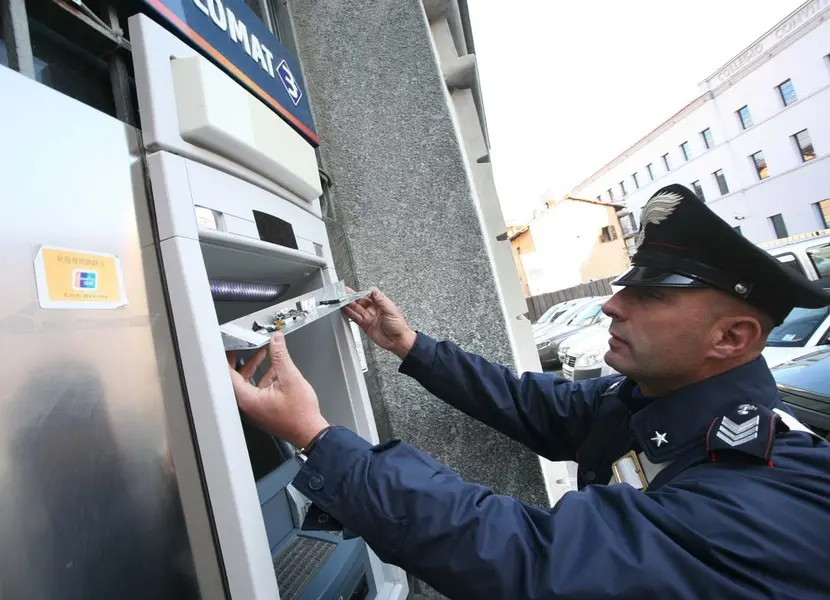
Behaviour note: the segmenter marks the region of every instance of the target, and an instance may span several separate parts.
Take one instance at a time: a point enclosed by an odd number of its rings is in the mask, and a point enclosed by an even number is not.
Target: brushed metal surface
[[[169,429],[162,390],[181,393],[178,377],[167,317],[157,289],[160,283],[157,265],[142,248],[151,243],[142,172],[134,129],[0,66],[0,272],[3,281],[0,305],[0,596],[5,599],[150,599],[199,597],[168,436]],[[44,310],[39,307],[32,262],[39,244],[110,253],[121,258],[128,304],[119,310]]]

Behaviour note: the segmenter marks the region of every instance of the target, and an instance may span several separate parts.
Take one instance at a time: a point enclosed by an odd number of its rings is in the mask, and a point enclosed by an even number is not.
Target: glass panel
[[[743,129],[747,129],[753,125],[753,122],[747,105],[738,110],[739,118]]]
[[[8,58],[6,46],[4,41],[2,37],[0,37],[0,65],[8,67]],[[0,31],[0,36],[2,35],[2,31]]]
[[[38,22],[30,20],[30,34],[34,58],[36,79],[40,82],[54,89],[115,117],[115,108],[111,80],[106,62],[88,53]]]
[[[669,153],[662,155],[662,159],[667,172],[671,170],[671,166],[669,158]]]
[[[830,243],[822,246],[808,249],[806,253],[818,273],[820,278],[826,277],[830,277]]]
[[[692,187],[695,193],[701,200],[705,201],[704,193],[703,192],[702,187],[699,181],[696,181],[692,183]]]
[[[808,130],[805,129],[795,134],[796,142],[801,154],[802,160],[805,162],[813,159],[816,155]]]
[[[651,181],[654,181],[653,166],[650,162],[646,168]]]
[[[721,195],[724,195],[729,193],[728,185],[722,170],[717,170],[713,175],[715,176]]]
[[[803,276],[806,276],[801,264],[794,254],[790,253],[779,255],[775,257],[785,266],[793,270]]]
[[[785,223],[781,214],[777,214],[770,217],[776,236],[780,239],[788,236],[787,229]]]
[[[830,312],[830,307],[811,309],[797,307],[791,311],[782,324],[774,328],[769,335],[767,345],[778,347],[803,347],[806,343],[824,322]]]
[[[824,228],[830,228],[830,198],[818,202],[815,205],[818,211],[820,220]]]
[[[779,89],[783,102],[785,106],[789,106],[797,100],[797,97],[791,80],[788,80],[783,83],[779,85]]]
[[[763,152],[757,152],[751,156],[752,161],[753,160],[757,175],[762,180],[769,176],[767,163],[764,157]]]
[[[680,147],[684,158],[687,162],[691,157],[691,153],[689,145],[687,141],[682,143]]]
[[[705,147],[710,150],[714,144],[711,129],[707,127],[702,133],[703,138]]]

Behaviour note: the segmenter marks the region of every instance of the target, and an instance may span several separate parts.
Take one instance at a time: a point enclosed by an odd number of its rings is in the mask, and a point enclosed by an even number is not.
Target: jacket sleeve
[[[592,415],[600,396],[613,378],[604,378],[575,382],[551,374],[527,372],[520,376],[506,368],[489,362],[480,356],[463,351],[455,344],[445,341],[439,342],[419,332],[414,346],[400,366],[400,372],[411,376],[436,397],[532,449],[536,453],[552,461],[575,460],[575,454],[589,430]]]
[[[567,493],[552,510],[543,510],[494,493],[480,485],[468,483],[424,453],[403,442],[389,442],[375,447],[345,428],[335,426],[319,442],[293,482],[298,490],[365,540],[384,562],[395,564],[423,580],[451,599],[485,598],[492,600],[607,598],[631,599],[707,597],[705,591],[713,589],[713,573],[678,544],[686,534],[683,523],[673,523],[661,505],[628,485],[592,486],[583,491]],[[693,589],[703,584],[705,590]]]

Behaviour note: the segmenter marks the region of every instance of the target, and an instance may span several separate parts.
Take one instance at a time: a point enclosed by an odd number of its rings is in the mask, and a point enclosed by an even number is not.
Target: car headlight
[[[577,359],[575,365],[576,368],[592,368],[597,366],[602,362],[604,357],[602,352],[594,351],[583,354]]]

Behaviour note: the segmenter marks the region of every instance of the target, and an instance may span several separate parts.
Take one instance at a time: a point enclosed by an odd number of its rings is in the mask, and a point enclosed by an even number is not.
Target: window
[[[601,195],[598,195],[596,198],[596,199],[598,202],[602,202],[602,198]]]
[[[728,185],[723,172],[721,168],[713,173],[713,177],[714,176],[718,185],[719,190],[722,195],[728,194],[729,190]]]
[[[807,249],[806,253],[819,276],[819,278],[830,277],[830,244],[824,244],[824,245]]]
[[[694,181],[691,185],[696,195],[703,201],[705,201],[705,197],[703,191],[700,181]]]
[[[613,189],[610,189],[610,187],[607,191],[609,198],[610,201],[613,202],[615,198],[614,195]]]
[[[816,156],[814,148],[809,134],[807,128],[798,132],[792,136],[798,149],[803,162],[806,162],[815,158]]]
[[[2,27],[0,27],[0,65],[8,67],[8,59],[6,46],[2,36]]]
[[[783,218],[781,214],[777,214],[770,217],[769,218],[773,228],[776,236],[780,239],[788,236],[786,225]]]
[[[787,78],[787,80],[778,85],[777,87],[784,106],[789,106],[798,100],[791,80]]]
[[[755,168],[757,175],[760,181],[769,177],[768,168],[767,164],[762,151],[758,151],[750,156]]]
[[[635,189],[640,189],[640,184],[638,174],[637,172],[636,172],[632,174],[632,178],[635,186]]]
[[[774,256],[781,264],[790,269],[803,276],[807,276],[798,258],[792,253],[790,252]]]
[[[617,234],[616,230],[614,226],[607,226],[601,228],[600,241],[602,243],[607,243],[617,239]]]
[[[650,181],[654,181],[655,179],[654,173],[653,170],[653,165],[654,164],[650,163],[646,166],[646,169],[650,179]]]
[[[711,149],[714,145],[713,136],[710,128],[707,128],[700,133],[703,139],[704,145],[706,149]]]
[[[824,228],[830,228],[830,197],[814,204],[819,220],[820,225]]]
[[[742,231],[741,226],[734,226],[733,228],[737,233],[742,235]]]
[[[753,126],[753,122],[748,106],[745,105],[737,111],[736,115],[737,114],[743,130],[745,130]]]
[[[625,183],[624,181],[620,181],[619,184],[622,196],[623,197],[627,196],[627,192],[626,188]]]
[[[667,172],[671,171],[671,166],[668,153],[667,153],[663,155],[662,154],[662,159]]]
[[[691,152],[690,147],[688,141],[684,141],[680,146],[681,152],[684,158],[684,162],[690,160],[691,156]]]

